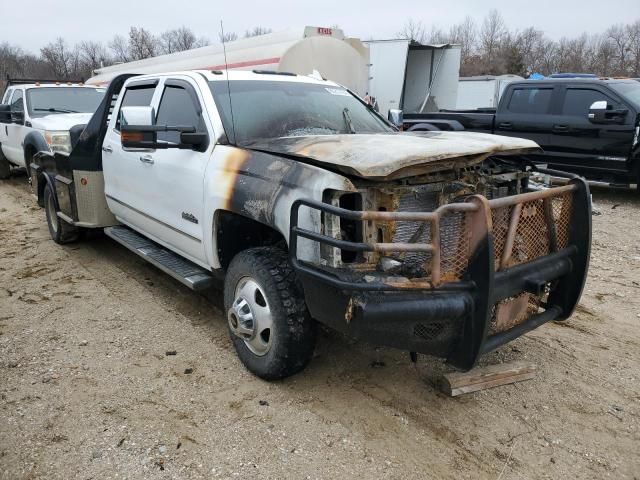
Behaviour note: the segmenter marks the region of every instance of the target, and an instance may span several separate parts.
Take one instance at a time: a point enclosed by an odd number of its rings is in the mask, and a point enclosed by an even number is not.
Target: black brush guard
[[[375,344],[444,357],[453,365],[462,369],[472,369],[480,356],[552,320],[567,320],[578,303],[585,282],[589,263],[591,239],[591,204],[587,183],[575,176],[553,171],[543,172],[570,178],[566,186],[492,200],[479,196],[470,197],[469,202],[446,205],[433,212],[424,213],[351,211],[314,200],[296,200],[291,209],[289,255],[304,289],[306,302],[312,316],[323,323],[355,338]],[[383,280],[364,279],[366,274],[344,268],[332,268],[300,260],[297,254],[298,238],[303,238],[344,250],[359,252],[431,252],[434,265],[440,261],[438,224],[441,216],[452,211],[472,212],[474,236],[472,252],[463,278],[454,282],[439,281],[439,268],[432,269],[431,282],[396,284]],[[550,253],[523,264],[496,271],[491,219],[491,210],[569,193],[573,196],[567,235],[568,239],[564,248],[556,248],[554,226]],[[394,221],[431,221],[431,244],[359,243],[342,240],[299,227],[299,211],[302,206],[349,220],[363,221],[382,218]],[[506,331],[491,333],[490,326],[495,304],[524,292],[539,295],[548,293],[540,311]]]

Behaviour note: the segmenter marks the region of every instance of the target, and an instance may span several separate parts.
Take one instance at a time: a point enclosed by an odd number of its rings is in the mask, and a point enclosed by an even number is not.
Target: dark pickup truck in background
[[[443,111],[436,113],[409,114],[404,116],[404,127],[408,130],[465,130],[531,139],[541,146],[545,152],[530,157],[535,163],[546,163],[552,168],[577,173],[591,180],[617,184],[640,184],[640,146],[638,141],[640,126],[640,82],[632,80],[602,79],[572,79],[530,80],[510,83],[506,88],[497,109],[482,109],[466,111]]]

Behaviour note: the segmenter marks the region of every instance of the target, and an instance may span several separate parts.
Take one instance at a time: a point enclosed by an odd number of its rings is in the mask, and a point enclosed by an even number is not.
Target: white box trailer
[[[406,115],[438,111],[442,109],[454,109],[456,105],[461,53],[461,46],[452,44],[428,45],[405,39],[375,40],[363,42],[369,47],[370,66],[369,71],[369,94],[375,97],[382,115],[387,116],[389,109],[402,109]]]
[[[482,108],[497,108],[499,100],[506,86],[513,81],[525,80],[522,76],[508,74],[496,76],[481,76],[461,77],[459,81],[457,102],[455,108],[459,110],[468,110]]]
[[[119,73],[157,73],[188,70],[224,70],[225,68],[241,70],[269,70],[307,75],[317,71],[325,78],[340,83],[363,97],[368,87],[368,49],[360,40],[346,37],[341,29],[308,26],[306,27],[267,34],[226,43],[226,62],[222,44],[212,45],[195,49],[102,68],[95,71],[96,75],[88,80],[89,84],[106,84]]]

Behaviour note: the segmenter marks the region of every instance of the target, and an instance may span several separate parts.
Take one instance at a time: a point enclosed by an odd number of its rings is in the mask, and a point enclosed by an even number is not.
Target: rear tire
[[[50,186],[47,184],[44,190],[44,207],[45,209],[47,222],[51,238],[58,244],[64,244],[72,242],[78,239],[79,235],[79,231],[77,227],[69,224],[57,216],[53,192]]]
[[[10,163],[3,153],[0,146],[0,179],[6,179],[10,177],[11,168],[11,164]]]
[[[288,260],[286,253],[274,246],[246,250],[236,255],[229,266],[224,285],[224,304],[227,315],[229,332],[239,358],[249,371],[264,380],[277,380],[293,375],[303,370],[312,358],[316,337],[316,323],[310,316],[305,303],[301,287],[297,283],[295,273]]]

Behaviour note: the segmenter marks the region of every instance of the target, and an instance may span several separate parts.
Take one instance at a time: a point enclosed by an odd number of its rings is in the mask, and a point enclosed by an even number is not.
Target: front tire
[[[44,190],[44,206],[46,214],[46,218],[51,238],[58,244],[65,244],[77,240],[79,233],[77,227],[69,224],[58,217],[55,204],[53,191],[47,183]]]
[[[1,146],[0,149],[0,179],[6,179],[10,177],[11,168],[11,164],[5,156],[2,151]]]
[[[224,289],[224,304],[227,315],[229,332],[238,356],[247,369],[257,376],[266,380],[277,380],[293,375],[303,370],[312,358],[316,337],[316,324],[310,316],[305,304],[301,288],[296,281],[295,273],[288,260],[286,253],[276,247],[263,247],[245,250],[234,257],[226,274]]]

